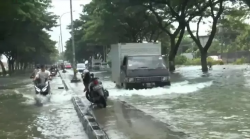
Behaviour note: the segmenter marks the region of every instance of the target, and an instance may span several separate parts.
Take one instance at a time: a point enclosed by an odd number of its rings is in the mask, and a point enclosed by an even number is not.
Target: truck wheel
[[[171,82],[169,81],[167,82],[159,82],[155,83],[155,86],[158,87],[170,86],[171,84]]]
[[[124,90],[125,89],[131,90],[133,87],[131,83],[123,83]]]

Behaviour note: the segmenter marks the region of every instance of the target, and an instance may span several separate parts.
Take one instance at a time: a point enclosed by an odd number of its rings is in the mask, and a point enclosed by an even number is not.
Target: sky
[[[68,24],[69,26],[71,22],[70,21],[70,1],[68,0],[52,0],[52,6],[53,6],[49,11],[53,12],[57,15],[60,16],[63,14],[64,14],[61,18],[62,24],[61,22],[62,30],[62,38],[63,46],[65,46],[65,43],[70,37],[69,31],[67,28]],[[74,12],[73,13],[73,18],[74,20],[79,18],[79,14],[81,13],[83,8],[81,5],[83,4],[87,4],[91,2],[91,0],[72,0],[72,8]],[[60,32],[60,28],[59,26],[54,28],[53,29],[50,33],[51,37],[51,39],[58,42],[59,41]],[[205,32],[209,29],[209,25],[202,25],[201,23],[199,34],[202,35],[208,34]],[[196,24],[194,23],[191,24],[191,29],[194,30],[196,30]],[[3,57],[3,61],[5,62],[7,61],[6,57]],[[56,45],[58,49],[58,43]],[[58,19],[58,24],[60,24],[59,21]],[[65,47],[63,48],[65,52]],[[59,50],[61,51],[61,47]]]

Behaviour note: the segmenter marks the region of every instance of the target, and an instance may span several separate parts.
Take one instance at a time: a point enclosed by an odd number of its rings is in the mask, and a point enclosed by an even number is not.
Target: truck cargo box
[[[111,45],[110,58],[111,56],[111,73],[112,71],[111,78],[113,82],[118,83],[120,82],[120,67],[124,56],[143,55],[161,55],[161,44],[159,43],[118,43],[120,44],[115,44]]]

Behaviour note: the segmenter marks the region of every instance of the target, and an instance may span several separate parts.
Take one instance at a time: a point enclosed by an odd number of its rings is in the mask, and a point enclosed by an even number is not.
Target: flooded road
[[[218,139],[237,139],[250,138],[250,120],[249,116],[250,112],[250,95],[249,91],[250,87],[250,70],[249,66],[237,66],[234,65],[230,66],[214,66],[212,70],[207,74],[202,74],[199,67],[187,67],[179,68],[176,73],[172,75],[173,83],[171,87],[165,88],[158,88],[142,90],[117,90],[112,83],[106,83],[107,88],[109,88],[110,94],[113,99],[117,99],[125,101],[130,104],[161,121],[170,125],[174,128],[185,132],[190,135],[190,138],[205,139],[209,138]]]
[[[202,74],[200,70],[200,66],[194,67],[180,67],[172,76],[172,87],[137,90],[116,89],[114,83],[110,81],[109,73],[94,73],[102,80],[105,87],[110,93],[110,100],[106,109],[93,110],[96,116],[98,121],[111,139],[177,139],[182,138],[205,139],[241,139],[250,138],[250,103],[250,66],[214,66],[212,70],[207,74]],[[1,90],[0,101],[0,139],[8,138],[13,139],[30,139],[34,138],[49,139],[86,139],[86,136],[79,121],[72,104],[70,101],[71,97],[76,95],[81,97],[86,105],[90,104],[84,99],[83,86],[81,82],[76,84],[70,83],[72,73],[69,71],[62,76],[68,81],[65,80],[71,87],[68,92],[58,89],[62,85],[62,81],[57,77],[51,82],[53,89],[53,94],[51,102],[42,107],[38,107],[34,105],[33,95],[34,93],[33,86],[29,83],[18,87]],[[4,95],[2,94],[16,94],[14,95]],[[21,93],[25,97],[20,97]]]
[[[13,87],[6,87],[9,89],[1,89],[0,102],[0,138],[3,139],[87,139],[87,138],[84,132],[70,100],[72,96],[72,92],[58,89],[58,87],[63,87],[62,82],[59,77],[55,77],[51,82],[52,91],[52,95],[51,102],[47,103],[43,107],[39,107],[34,105],[34,89],[30,79],[30,81],[18,86]],[[23,94],[23,97],[20,95]]]

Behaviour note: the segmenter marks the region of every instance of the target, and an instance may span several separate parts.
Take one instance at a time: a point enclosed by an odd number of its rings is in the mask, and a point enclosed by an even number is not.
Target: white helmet
[[[83,74],[89,73],[89,70],[85,69],[83,72]]]

